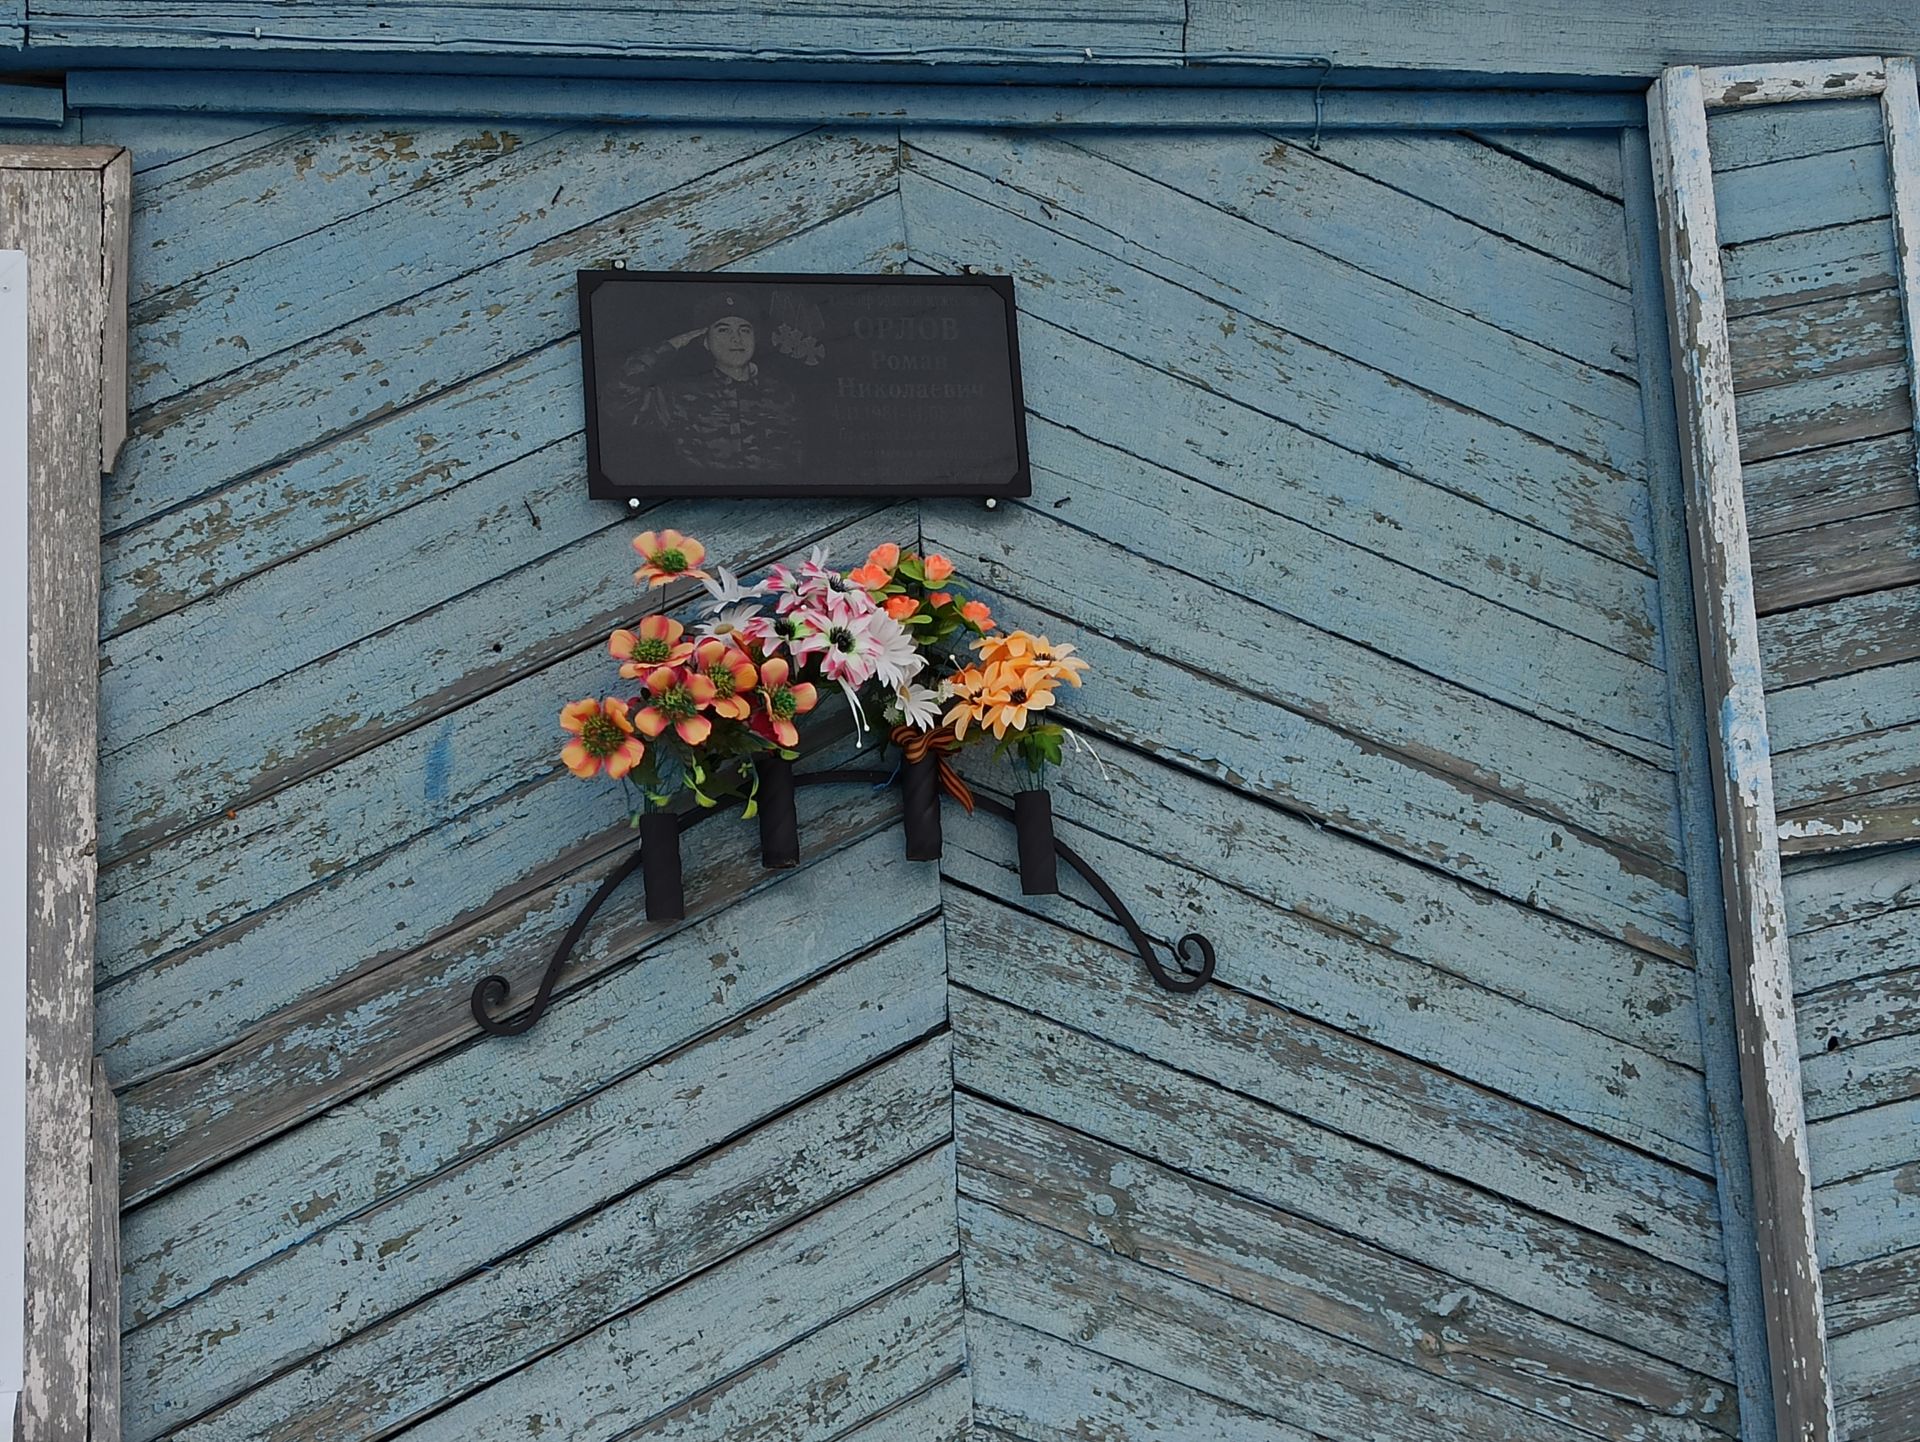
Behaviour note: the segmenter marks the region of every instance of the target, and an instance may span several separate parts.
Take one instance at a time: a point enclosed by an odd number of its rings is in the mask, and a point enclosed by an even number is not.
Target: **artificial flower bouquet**
[[[1063,684],[1078,687],[1087,664],[1068,647],[1022,631],[999,632],[987,605],[965,595],[946,556],[908,552],[891,543],[874,548],[863,564],[843,573],[831,568],[821,547],[796,571],[776,564],[757,583],[745,584],[723,566],[705,570],[706,547],[676,530],[646,531],[632,541],[642,561],[634,579],[651,590],[682,579],[700,581],[710,597],[692,634],[674,618],[658,613],[612,633],[608,649],[633,694],[578,700],[561,711],[564,764],[578,777],[612,776],[628,787],[646,850],[662,849],[678,828],[668,809],[682,790],[703,807],[742,794],[750,816],[775,793],[791,830],[791,765],[800,741],[797,719],[815,708],[825,687],[839,687],[862,735],[878,727],[902,752],[909,856],[938,857],[938,786],[971,808],[973,798],[946,758],[989,734],[1024,784],[1016,796],[1016,812],[1037,810],[1047,768],[1061,763],[1069,733],[1057,722],[1041,719]],[[656,914],[654,890],[671,891],[657,914],[678,915],[677,845],[670,875],[648,866],[649,914]],[[762,815],[763,852],[769,865],[794,863],[794,846],[768,840],[781,818]],[[1022,823],[1023,878],[1051,891],[1051,809],[1044,818],[1046,874],[1026,878],[1026,824]]]

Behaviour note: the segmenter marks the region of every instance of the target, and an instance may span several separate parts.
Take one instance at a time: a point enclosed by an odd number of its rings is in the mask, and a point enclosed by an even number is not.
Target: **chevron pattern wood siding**
[[[1920,949],[1913,920],[1920,902],[1920,845],[1909,844],[1920,801],[1920,517],[1906,327],[1897,285],[1887,150],[1880,102],[1867,99],[1715,114],[1709,123],[1727,276],[1734,369],[1782,848],[1817,1237],[1827,1302],[1836,1409],[1842,1434],[1855,1442],[1911,1442],[1920,1437]]]
[[[1318,148],[1262,136],[300,124],[134,118],[133,435],[106,492],[99,1038],[124,1109],[126,1430],[129,1439],[1229,1439],[1713,1439],[1741,1432],[1667,669],[1655,532],[1673,481],[1650,462],[1616,138],[1329,135]],[[571,273],[617,259],[653,268],[1002,270],[1018,278],[1036,495],[1020,506],[714,503],[655,508],[736,566],[914,536],[954,557],[1001,613],[1076,642],[1098,670],[1069,713],[1102,760],[1073,766],[1056,797],[1066,836],[1160,927],[1212,935],[1223,983],[1187,1000],[1154,991],[1089,893],[1020,898],[1002,825],[950,811],[942,866],[905,863],[886,795],[804,791],[802,869],[762,873],[749,828],[716,820],[688,833],[686,923],[647,924],[636,893],[611,904],[541,1027],[511,1042],[479,1037],[465,996],[495,969],[525,994],[572,913],[628,845],[615,800],[556,772],[556,707],[599,681],[604,632],[635,613],[624,512],[585,500]],[[856,754],[828,720],[819,765]]]

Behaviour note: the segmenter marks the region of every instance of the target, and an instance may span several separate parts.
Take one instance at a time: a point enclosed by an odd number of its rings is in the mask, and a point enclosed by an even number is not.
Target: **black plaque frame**
[[[1008,275],[936,275],[649,271],[622,269],[597,269],[577,271],[584,392],[589,494],[594,499],[623,500],[681,499],[695,496],[717,498],[765,498],[843,496],[959,496],[985,498],[1018,498],[1031,496],[1031,478],[1013,280]],[[634,281],[735,283],[757,286],[969,287],[994,291],[1005,307],[1008,372],[1016,454],[1016,470],[1002,483],[968,483],[905,478],[888,488],[847,486],[805,474],[766,481],[747,480],[721,485],[690,485],[677,475],[651,485],[612,480],[602,466],[600,399],[597,383],[592,310],[592,293],[605,283]]]

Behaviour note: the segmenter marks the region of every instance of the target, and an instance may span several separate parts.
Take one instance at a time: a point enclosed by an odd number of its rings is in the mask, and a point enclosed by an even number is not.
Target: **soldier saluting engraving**
[[[765,326],[759,306],[743,292],[718,292],[703,309],[702,323],[626,360],[616,386],[635,428],[665,436],[682,466],[701,472],[791,473],[801,467],[802,447],[798,395],[790,385],[762,368],[755,358]],[[684,374],[679,362],[697,342],[709,363],[696,374]]]

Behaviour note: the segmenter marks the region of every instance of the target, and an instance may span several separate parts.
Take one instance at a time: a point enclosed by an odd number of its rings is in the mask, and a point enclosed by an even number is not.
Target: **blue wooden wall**
[[[1897,287],[1889,169],[1879,102],[1868,100],[1785,106],[1715,115],[1709,132],[1728,293],[1735,384],[1782,845],[1818,1248],[1826,1294],[1835,1398],[1842,1434],[1859,1442],[1902,1442],[1920,1435],[1920,955],[1920,851],[1913,822],[1920,804],[1920,527],[1906,325]]]
[[[99,1042],[124,1107],[127,1438],[1214,1439],[1709,1439],[1740,1435],[1745,1240],[1720,1175],[1737,1122],[1712,1086],[1716,956],[1696,954],[1677,759],[1700,716],[1678,654],[1670,413],[1641,393],[1649,280],[1618,135],[1146,135],[134,118],[133,434],[105,493]],[[1097,673],[1068,709],[1104,764],[1075,763],[1056,796],[1066,836],[1168,933],[1197,927],[1218,943],[1221,984],[1187,1000],[1155,992],[1090,894],[1020,898],[1003,828],[952,812],[940,867],[905,863],[884,795],[805,792],[806,866],[764,874],[747,827],[714,820],[688,833],[689,919],[649,925],[634,894],[610,906],[550,1016],[524,1040],[479,1037],[465,996],[491,970],[528,989],[573,911],[624,852],[617,800],[556,773],[556,706],[601,684],[604,631],[636,613],[624,512],[585,500],[572,272],[617,260],[652,268],[1003,270],[1018,278],[1036,493],[1022,505],[707,502],[654,508],[742,570],[827,542],[846,558],[889,536],[946,550],[1005,618],[1078,643]],[[854,754],[827,716],[820,765]]]

